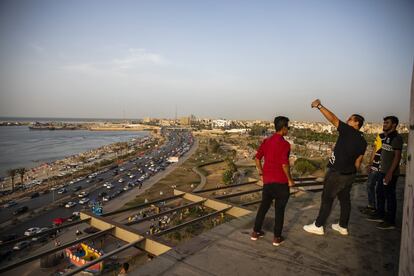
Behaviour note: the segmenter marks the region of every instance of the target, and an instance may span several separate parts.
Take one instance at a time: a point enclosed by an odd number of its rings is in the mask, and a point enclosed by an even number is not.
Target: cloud
[[[114,59],[113,64],[121,69],[129,69],[146,65],[167,65],[167,60],[160,55],[155,53],[149,52],[145,49],[139,48],[130,48],[126,57],[119,59]]]
[[[146,49],[138,48],[130,48],[125,56],[121,58],[115,58],[109,61],[85,63],[77,63],[61,66],[61,69],[67,70],[84,74],[93,74],[93,75],[110,73],[127,74],[127,71],[135,69],[146,69],[149,67],[153,67],[157,68],[169,64],[166,59],[159,54],[147,51]]]
[[[44,54],[46,52],[45,48],[40,45],[40,44],[36,42],[33,42],[29,44],[29,47],[33,49],[37,54]]]

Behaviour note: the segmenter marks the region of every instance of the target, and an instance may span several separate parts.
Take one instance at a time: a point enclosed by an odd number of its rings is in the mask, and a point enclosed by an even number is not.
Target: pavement
[[[352,208],[349,230],[351,235],[343,236],[334,231],[330,227],[332,223],[336,223],[339,216],[339,204],[336,202],[327,224],[324,236],[318,236],[307,233],[302,229],[303,225],[311,223],[316,217],[319,209],[321,193],[307,192],[301,192],[291,197],[286,208],[284,229],[283,234],[286,240],[278,248],[272,245],[273,234],[274,208],[269,209],[264,225],[265,237],[256,241],[250,241],[250,233],[254,223],[256,212],[221,225],[187,242],[180,245],[139,268],[127,274],[130,275],[284,275],[398,275],[398,268],[401,231],[401,215],[405,178],[400,178],[397,188],[398,211],[397,216],[397,229],[391,230],[380,230],[375,227],[376,223],[367,221],[366,216],[359,212],[358,207],[367,205],[366,189],[364,184],[355,184],[351,192]]]

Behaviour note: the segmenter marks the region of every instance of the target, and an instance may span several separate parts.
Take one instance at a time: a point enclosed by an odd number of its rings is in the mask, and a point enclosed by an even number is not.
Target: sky
[[[367,121],[380,122],[385,115],[396,115],[403,121],[408,121],[411,83],[414,55],[414,0],[358,0],[337,1],[333,0],[239,1],[167,1],[86,1],[0,0],[0,116],[15,117],[125,118],[141,118],[146,117],[173,118],[193,114],[198,117],[237,119],[259,119],[270,120],[277,115],[286,115],[292,120],[323,121],[321,114],[309,107],[313,99],[319,98],[325,106],[345,120],[351,113],[360,113]]]

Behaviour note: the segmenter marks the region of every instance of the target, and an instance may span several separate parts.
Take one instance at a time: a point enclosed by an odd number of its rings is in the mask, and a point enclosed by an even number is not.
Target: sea
[[[77,130],[57,130],[53,131],[47,130],[30,130],[28,126],[0,126],[0,177],[7,177],[7,170],[13,168],[24,167],[28,169],[47,162],[52,162],[76,154],[100,147],[109,144],[119,142],[125,142],[136,138],[140,138],[150,135],[145,131],[99,131]],[[108,119],[82,119],[76,118],[72,119],[52,118],[0,118],[0,121],[29,122],[85,122],[108,121]]]

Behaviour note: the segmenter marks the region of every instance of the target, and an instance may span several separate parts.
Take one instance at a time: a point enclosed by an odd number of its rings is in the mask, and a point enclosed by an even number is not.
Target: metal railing
[[[45,256],[49,255],[76,244],[86,240],[95,238],[112,231],[115,226],[64,244],[55,248],[45,251],[12,264],[0,268],[0,273],[2,273]],[[73,270],[65,275],[74,275],[88,268],[89,267],[106,259],[133,246],[137,247],[137,244],[144,241],[148,237],[144,235],[142,238],[138,239],[104,255],[99,258]],[[234,206],[230,206],[194,219],[174,226],[153,235],[151,236],[161,236],[171,232],[179,230],[187,226],[220,214],[230,210]],[[187,208],[199,205],[206,202],[208,198],[198,201],[181,206],[150,216],[134,221],[123,224],[129,226],[153,219]],[[176,199],[183,198],[184,194],[179,194],[130,207],[104,214],[103,216],[108,216],[147,207],[162,202]],[[83,223],[88,223],[92,219],[88,218],[80,221],[73,222],[27,237],[23,237],[3,243],[1,246],[9,245],[16,242],[51,233],[55,231]],[[261,191],[262,187],[255,189],[212,197],[213,200],[221,200],[252,193],[256,193]],[[207,189],[194,192],[196,194],[250,185],[258,181],[252,181],[243,183]],[[294,187],[301,187],[319,185],[324,183],[317,181],[315,177],[309,177],[307,178],[294,179],[297,181],[311,181],[306,183],[299,183]],[[368,175],[357,175],[355,182],[358,183],[366,181]],[[261,199],[254,201],[248,202],[238,205],[244,207],[260,203]]]
[[[35,260],[59,251],[66,248],[79,243],[86,240],[95,238],[107,233],[113,230],[116,227],[113,227],[108,229],[104,230],[98,232],[81,238],[77,240],[72,241],[56,247],[56,248],[51,249],[29,257],[17,262],[0,268],[0,273],[2,273],[22,265],[31,262]]]

